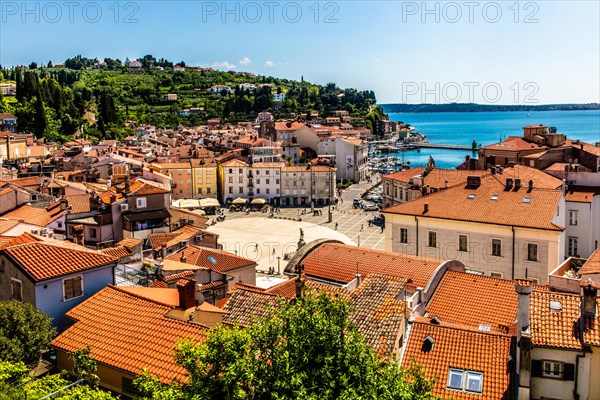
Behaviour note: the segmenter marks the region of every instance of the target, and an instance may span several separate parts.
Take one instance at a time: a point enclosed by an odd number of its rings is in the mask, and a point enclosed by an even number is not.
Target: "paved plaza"
[[[212,232],[219,234],[219,241],[226,250],[257,262],[257,271],[266,272],[271,266],[282,273],[288,260],[283,260],[286,254],[293,254],[296,250],[302,228],[305,242],[323,238],[337,239],[345,243],[375,249],[384,249],[384,234],[379,226],[369,226],[368,221],[381,213],[378,212],[367,212],[352,208],[352,200],[374,184],[366,182],[351,187],[343,191],[340,204],[332,208],[332,223],[328,222],[328,207],[316,208],[320,213],[315,216],[309,207],[295,208],[281,208],[274,218],[267,218],[267,213],[255,212],[233,212],[225,211],[226,220],[208,228]]]

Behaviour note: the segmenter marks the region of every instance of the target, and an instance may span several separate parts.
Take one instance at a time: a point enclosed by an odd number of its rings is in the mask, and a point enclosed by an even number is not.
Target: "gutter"
[[[510,279],[514,280],[515,278],[515,227],[511,225],[512,233],[512,278]]]
[[[419,230],[418,222],[418,218],[415,214],[416,230],[416,256],[419,256],[419,235],[418,228]],[[514,260],[514,257],[513,258]],[[513,274],[514,276],[514,273]]]

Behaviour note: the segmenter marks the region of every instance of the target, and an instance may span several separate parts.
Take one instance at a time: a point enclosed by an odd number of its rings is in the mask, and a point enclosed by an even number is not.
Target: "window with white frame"
[[[564,367],[562,362],[546,360],[542,362],[542,377],[558,378],[562,378],[563,371]]]
[[[502,241],[499,239],[492,239],[492,255],[494,256],[501,257],[502,255]]]
[[[538,244],[532,243],[528,243],[527,246],[527,260],[530,261],[538,261]]]
[[[408,229],[406,228],[400,228],[400,243],[408,243]]]
[[[569,210],[569,225],[574,226],[578,225],[577,224],[578,218],[578,211],[576,210]]]
[[[147,204],[146,198],[145,197],[141,197],[136,199],[136,208],[146,208]]]
[[[428,247],[436,247],[437,239],[437,233],[434,231],[429,231],[428,234]]]
[[[14,300],[23,302],[22,285],[22,281],[14,278],[11,278],[11,299]]]
[[[483,373],[481,372],[458,369],[451,368],[449,372],[447,388],[455,390],[477,393],[481,393],[483,388]]]
[[[568,256],[577,256],[578,254],[578,238],[576,237],[569,237],[568,240]]]
[[[81,275],[70,278],[63,279],[63,299],[66,300],[79,297],[83,295],[83,284],[82,275]]]
[[[468,250],[468,236],[466,235],[459,235],[459,251],[463,252],[467,252]]]
[[[492,272],[494,271],[490,272],[490,276],[494,278],[504,279],[503,278],[503,273],[499,272]]]

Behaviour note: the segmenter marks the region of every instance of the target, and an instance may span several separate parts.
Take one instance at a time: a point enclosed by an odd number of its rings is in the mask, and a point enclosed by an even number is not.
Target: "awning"
[[[197,208],[201,206],[199,200],[195,199],[181,199],[180,201],[179,199],[179,203],[178,207],[181,208]]]
[[[262,198],[256,198],[251,201],[251,204],[256,205],[264,205],[266,202],[266,200]]]
[[[218,200],[213,198],[205,198],[199,200],[200,207],[220,207],[220,204]]]
[[[126,214],[122,214],[123,218],[128,221],[133,222],[148,220],[152,220],[163,219],[171,217],[171,215],[168,210],[162,210],[150,211]]]
[[[237,205],[239,205],[246,204],[247,200],[245,198],[239,197],[234,200],[233,200],[232,204]]]

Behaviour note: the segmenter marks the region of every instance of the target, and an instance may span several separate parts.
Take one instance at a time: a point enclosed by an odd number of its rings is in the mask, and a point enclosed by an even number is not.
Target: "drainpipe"
[[[416,256],[419,256],[419,238],[418,227],[419,229],[418,222],[418,218],[419,217],[415,216],[416,228]]]
[[[581,358],[585,358],[585,353],[581,353],[583,354],[578,354],[576,355],[576,359],[574,379],[574,384],[573,395],[574,400],[579,400],[578,387],[578,376],[579,362]]]
[[[510,279],[514,280],[515,278],[515,227],[513,226],[511,226],[512,232],[512,278]]]

